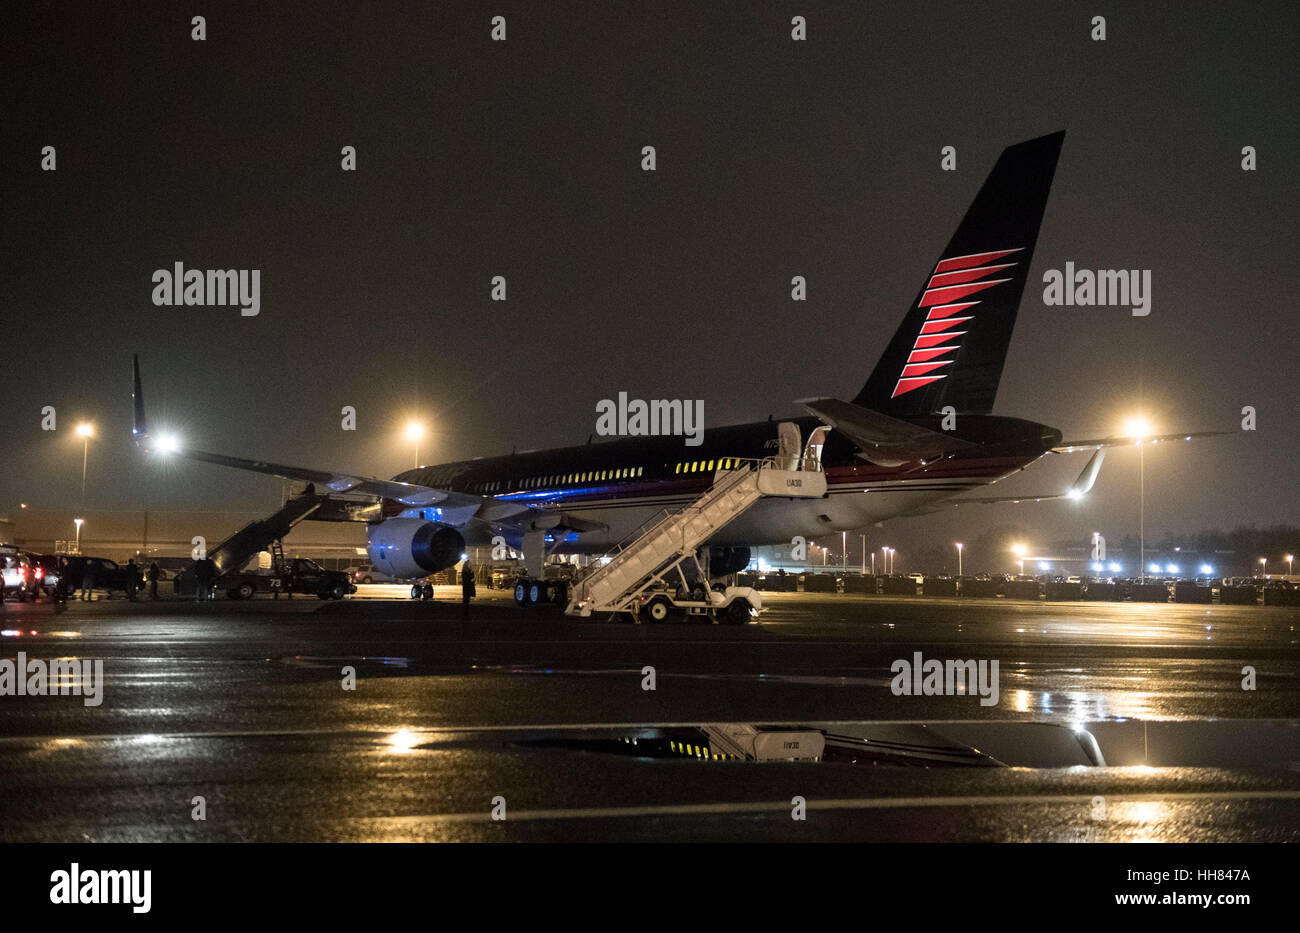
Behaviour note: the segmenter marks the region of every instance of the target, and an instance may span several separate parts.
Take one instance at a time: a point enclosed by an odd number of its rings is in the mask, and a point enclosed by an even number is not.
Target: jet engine
[[[732,547],[710,546],[709,551],[709,573],[712,578],[716,578],[743,571],[749,564],[751,559],[751,552],[749,547]]]
[[[445,569],[459,562],[466,543],[460,532],[449,526],[413,518],[394,518],[369,526],[367,550],[371,561],[380,571],[400,579],[419,578]]]

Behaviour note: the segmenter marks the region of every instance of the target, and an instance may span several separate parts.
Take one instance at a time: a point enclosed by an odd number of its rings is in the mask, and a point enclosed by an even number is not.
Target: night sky
[[[1152,450],[1146,455],[1147,534],[1300,522],[1297,340],[1300,9],[1293,4],[793,3],[699,4],[192,4],[6,4],[0,34],[5,80],[0,156],[4,307],[0,511],[75,509],[82,477],[76,422],[92,420],[88,508],[275,508],[280,482],[192,462],[148,467],[129,441],[131,353],[140,353],[153,429],[174,428],[192,447],[387,477],[413,464],[400,425],[417,414],[435,430],[419,451],[424,463],[585,442],[602,397],[703,398],[709,426],[804,413],[794,398],[856,395],[1002,147],[1060,129],[1068,131],[994,412],[1056,425],[1070,439],[1115,433],[1128,416],[1145,412],[1161,431],[1227,429],[1231,436]],[[1056,538],[1136,532],[1137,453],[1114,451],[1086,502],[974,508],[890,524],[891,544],[1016,521]],[[190,268],[260,268],[261,314],[242,318],[237,308],[153,306],[151,274],[180,260]],[[1153,270],[1153,312],[1043,306],[1042,272],[1075,266]],[[1060,492],[1085,465],[1080,456],[1050,458],[997,492]],[[1242,405],[1258,408],[1258,432],[1239,432]],[[809,41],[790,41],[790,16],[807,17]],[[807,276],[809,301],[790,301],[791,276]],[[507,17],[507,42],[489,41],[491,15]],[[358,431],[340,431],[341,406],[358,408]],[[490,301],[492,276],[508,278],[508,302]],[[40,430],[43,405],[57,406],[59,431]],[[939,171],[944,145],[957,147],[958,172]],[[641,146],[657,147],[658,171],[641,171]],[[39,170],[44,145],[57,147],[57,172]],[[340,170],[342,146],[356,146],[358,171]],[[1088,38],[1095,14],[1107,16],[1107,41]],[[1241,148],[1257,147],[1258,171],[1241,171]],[[190,40],[194,14],[207,17],[207,41]]]

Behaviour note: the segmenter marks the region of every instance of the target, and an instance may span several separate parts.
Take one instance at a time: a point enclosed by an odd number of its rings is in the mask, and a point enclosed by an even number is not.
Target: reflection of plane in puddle
[[[1079,727],[1043,723],[958,721],[933,723],[811,723],[797,727],[730,723],[705,724],[696,728],[665,731],[659,735],[623,740],[643,754],[663,754],[713,760],[780,761],[808,760],[842,764],[926,767],[1019,767],[1050,768],[1106,765],[1103,755],[1091,733]]]

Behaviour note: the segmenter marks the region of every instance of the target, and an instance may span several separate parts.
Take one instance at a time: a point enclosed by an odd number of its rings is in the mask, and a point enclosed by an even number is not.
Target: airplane
[[[717,532],[708,544],[710,576],[733,574],[749,564],[751,547],[808,539],[961,504],[1079,497],[1092,488],[1106,448],[1135,443],[1131,436],[1064,442],[1057,427],[991,413],[1065,133],[1061,131],[1007,147],[999,157],[863,387],[851,401],[822,397],[801,400],[810,415],[706,429],[699,447],[684,446],[681,437],[642,437],[422,466],[386,479],[244,459],[192,449],[149,435],[136,357],[133,436],[140,448],[308,483],[332,505],[311,515],[312,520],[366,521],[370,563],[397,579],[419,579],[459,563],[467,546],[505,545],[524,553],[528,579],[515,589],[517,602],[541,600],[544,558],[554,554],[603,554],[665,510],[687,507],[711,487],[721,471],[750,468],[754,462],[777,456],[824,473],[827,491],[822,498],[764,498]],[[1051,495],[964,498],[1028,467],[1049,454],[1092,449],[1094,455],[1069,491]],[[1183,432],[1143,440],[1187,439],[1221,432]]]

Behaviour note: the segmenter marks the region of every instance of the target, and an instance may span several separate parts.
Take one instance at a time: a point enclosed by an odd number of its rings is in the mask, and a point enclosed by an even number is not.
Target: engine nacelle
[[[743,571],[749,565],[751,558],[751,550],[747,547],[732,547],[710,546],[709,551],[709,573],[712,578],[716,578]]]
[[[412,518],[393,518],[368,527],[368,540],[367,549],[371,562],[382,572],[401,579],[418,578],[443,570],[459,562],[466,543],[460,532],[449,526]]]

